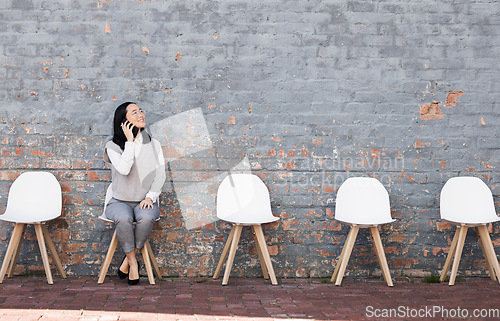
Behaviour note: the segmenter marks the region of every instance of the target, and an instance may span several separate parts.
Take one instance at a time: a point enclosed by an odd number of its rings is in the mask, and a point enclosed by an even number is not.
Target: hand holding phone
[[[131,123],[129,121],[125,120],[126,121],[122,122],[121,126],[127,140],[127,141],[132,142],[134,141],[135,137],[133,131],[133,130],[135,126]]]

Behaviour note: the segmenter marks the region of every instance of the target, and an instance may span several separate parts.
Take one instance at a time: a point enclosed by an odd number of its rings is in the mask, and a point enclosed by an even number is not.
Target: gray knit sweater
[[[134,157],[134,161],[132,166],[128,175],[121,175],[112,164],[107,153],[108,148],[109,149],[122,154],[123,152],[120,147],[112,141],[107,142],[104,154],[104,160],[111,164],[111,170],[113,197],[120,200],[139,202],[143,200],[153,184],[158,164],[158,154],[155,149],[154,144],[147,133],[142,132],[143,144],[138,155]]]

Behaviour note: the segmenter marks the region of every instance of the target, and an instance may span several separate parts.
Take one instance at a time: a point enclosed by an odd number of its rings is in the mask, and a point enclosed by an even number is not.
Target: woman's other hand
[[[121,125],[123,131],[126,137],[127,141],[132,142],[133,142],[135,138],[132,130],[134,126],[133,124],[128,121],[124,121]]]
[[[153,202],[151,198],[148,197],[141,201],[140,205],[140,209],[152,209],[153,207]]]

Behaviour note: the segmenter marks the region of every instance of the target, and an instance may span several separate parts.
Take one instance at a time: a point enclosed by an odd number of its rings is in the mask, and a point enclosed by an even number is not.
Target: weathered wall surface
[[[68,274],[97,274],[112,234],[112,228],[99,221],[105,191],[110,179],[109,170],[102,160],[103,143],[110,138],[112,113],[122,101],[135,101],[145,110],[150,124],[197,109],[203,122],[184,124],[193,141],[180,140],[194,148],[190,151],[177,146],[164,147],[171,164],[161,200],[162,218],[153,231],[153,247],[165,275],[212,275],[231,226],[214,220],[213,199],[219,181],[229,169],[247,158],[240,166],[258,174],[270,189],[273,212],[282,220],[264,227],[277,277],[330,276],[349,229],[333,220],[336,191],[342,181],[351,176],[373,176],[380,179],[389,192],[395,223],[380,229],[392,275],[425,273],[441,270],[455,229],[439,220],[439,192],[448,178],[468,174],[485,180],[498,202],[500,157],[500,111],[497,103],[500,90],[500,7],[497,1],[318,1],[234,1],[0,0],[0,209],[5,210],[9,186],[22,171],[45,170],[55,173],[63,189],[63,216],[48,224]],[[366,231],[360,232],[348,270],[353,275],[381,275]],[[234,268],[234,275],[253,276],[261,274],[250,231],[244,231]],[[459,274],[486,275],[486,267],[474,232],[469,232]],[[21,251],[17,273],[43,270],[32,227]],[[13,224],[0,223],[1,258],[5,252]],[[493,244],[500,245],[500,224],[491,227]],[[206,144],[197,150],[195,146],[202,137]]]

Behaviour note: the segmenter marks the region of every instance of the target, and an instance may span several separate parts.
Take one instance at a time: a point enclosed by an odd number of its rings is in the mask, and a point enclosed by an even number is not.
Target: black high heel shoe
[[[137,285],[139,283],[140,279],[140,278],[136,279],[128,279],[128,284],[132,286],[135,285]]]
[[[120,268],[126,258],[126,256],[123,257],[125,258],[123,258],[121,263],[118,269],[118,272],[117,273],[120,279],[121,280],[125,280],[123,279],[128,278],[129,273],[125,273],[120,270]]]

